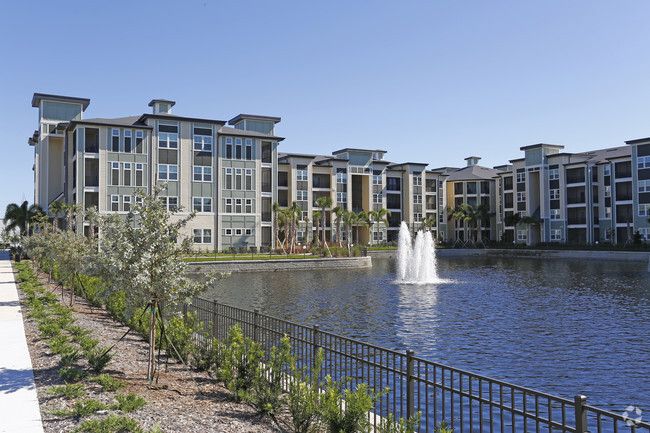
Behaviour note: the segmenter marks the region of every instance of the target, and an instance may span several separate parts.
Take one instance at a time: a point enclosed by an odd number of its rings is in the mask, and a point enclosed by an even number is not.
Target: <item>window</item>
[[[211,244],[212,242],[211,229],[195,229],[193,230],[194,238],[194,243],[201,244]]]
[[[178,149],[178,126],[170,124],[163,124],[161,123],[158,127],[158,144],[159,148]]]
[[[525,230],[518,230],[517,233],[517,241],[524,242],[528,241],[527,240],[527,231]]]
[[[111,151],[114,152],[119,152],[120,146],[120,131],[117,129],[112,129],[112,134]]]
[[[308,171],[306,170],[297,170],[297,181],[307,181],[308,179]]]
[[[559,220],[560,218],[560,210],[558,209],[551,209],[550,212],[550,219],[553,220]]]
[[[416,222],[420,222],[422,219],[422,213],[414,213],[414,221]]]
[[[245,144],[245,159],[248,160],[252,160],[252,139],[246,139]]]
[[[639,229],[639,232],[644,240],[650,240],[650,228],[643,228]]]
[[[235,199],[235,213],[242,213],[242,199]]]
[[[235,141],[235,159],[242,159],[242,139],[238,138],[236,138]]]
[[[208,197],[194,197],[193,200],[193,210],[197,212],[212,212],[212,198]]]
[[[225,168],[225,179],[224,183],[225,185],[225,189],[232,189],[232,168]]]
[[[225,141],[225,158],[228,159],[232,159],[233,152],[232,151],[232,138],[226,138]]]
[[[224,235],[227,236],[231,236],[232,234],[232,230],[231,228],[228,228],[224,229]]]
[[[550,199],[553,200],[559,200],[560,198],[560,190],[558,189],[551,189],[550,192]]]
[[[234,232],[235,234],[236,235],[241,236],[242,234],[242,230],[241,228],[237,228],[237,230],[236,228]]]
[[[383,195],[381,194],[373,194],[373,203],[376,204],[382,204],[383,200]]]
[[[132,131],[130,130],[125,130],[124,133],[124,152],[129,153],[133,152],[132,151]]]
[[[308,199],[308,191],[304,190],[305,191],[298,190],[297,193],[297,201],[307,201]]]
[[[550,170],[549,171],[549,180],[559,180],[559,169],[552,169]]]
[[[119,196],[117,195],[112,195],[111,198],[111,211],[117,212],[119,209]]]
[[[242,169],[238,168],[236,169],[235,170],[235,189],[240,190],[242,190]]]
[[[376,241],[383,241],[383,232],[379,231],[377,231],[373,233],[373,240]]]
[[[373,184],[376,185],[382,185],[382,176],[380,175],[373,175]],[[338,175],[337,176],[338,178]]]
[[[551,241],[561,241],[562,239],[562,230],[560,229],[552,229],[551,232]]]
[[[611,166],[609,165],[605,165],[603,168],[603,172],[604,176],[610,176],[611,174]]]
[[[347,183],[347,173],[337,173],[336,177],[337,181],[337,183],[341,183],[343,184]],[[300,180],[299,178],[298,180]]]
[[[611,219],[611,207],[605,207],[605,218],[607,219]]]
[[[650,204],[639,204],[639,216],[650,216]]]
[[[232,213],[232,199],[230,198],[225,198],[224,201],[225,213]]]
[[[252,185],[252,169],[246,169],[245,172],[245,189],[249,191],[253,190]]]
[[[526,200],[526,196],[525,192],[517,192],[517,202],[525,202]]]
[[[171,197],[163,196],[162,198],[161,196],[161,201],[168,211],[173,211],[177,210],[178,206],[178,197]]]
[[[413,198],[413,204],[422,204],[422,195],[414,195]]]
[[[650,156],[642,156],[637,158],[638,169],[650,168]]]
[[[246,230],[245,228],[245,234],[248,235],[252,235],[252,230],[251,228],[247,228]]]
[[[123,163],[123,185],[126,186],[131,186],[132,170],[132,163]]]
[[[641,180],[639,181],[638,182],[638,192],[641,193],[646,192],[650,192],[650,180]]]
[[[420,176],[413,176],[413,185],[416,186],[421,186],[422,184],[422,177]]]
[[[337,203],[339,203],[343,205],[347,204],[347,193],[343,192],[344,193],[337,193]]]
[[[525,173],[517,173],[516,176],[516,182],[519,183],[524,183],[525,181]]]
[[[135,136],[135,153],[141,154],[145,153],[144,150],[144,146],[143,142],[144,138],[144,134],[143,131],[136,131]]]
[[[252,199],[245,199],[245,213],[251,213],[253,212],[252,207]]]
[[[198,181],[211,182],[212,180],[212,168],[210,167],[196,166],[193,169],[193,179],[194,181]]]
[[[178,165],[163,164],[159,164],[158,169],[158,180],[178,180]]]
[[[144,184],[144,167],[142,163],[136,163],[135,166],[135,186],[143,186]]]
[[[120,185],[119,184],[119,179],[120,175],[119,164],[118,162],[112,162],[111,165],[111,185],[116,186]]]
[[[194,127],[194,139],[193,137],[194,144],[194,150],[204,152],[212,152],[212,132],[210,128],[202,128]]]
[[[604,197],[611,197],[611,186],[604,186]]]
[[[135,200],[136,205],[142,205],[143,199],[141,196],[137,196],[136,195]]]
[[[123,211],[128,212],[130,211],[131,207],[131,196],[126,195],[122,197],[123,203]]]

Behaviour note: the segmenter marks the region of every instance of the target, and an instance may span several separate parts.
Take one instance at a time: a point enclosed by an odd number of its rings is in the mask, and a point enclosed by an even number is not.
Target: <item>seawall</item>
[[[615,261],[643,262],[648,263],[650,260],[650,252],[605,251],[554,250],[499,249],[436,249],[436,256],[441,258],[454,257],[498,257],[521,258],[555,259],[568,260],[592,260]],[[386,258],[396,258],[397,250],[381,250],[379,251],[368,251],[369,257]]]
[[[191,273],[206,272],[271,272],[282,271],[305,270],[343,269],[366,268],[372,268],[372,259],[369,257],[360,257],[297,259],[248,260],[211,261],[188,263],[187,272]]]

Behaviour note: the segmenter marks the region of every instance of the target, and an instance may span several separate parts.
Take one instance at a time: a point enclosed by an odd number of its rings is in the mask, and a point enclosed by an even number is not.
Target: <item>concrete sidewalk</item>
[[[43,431],[31,360],[27,345],[17,290],[8,251],[0,251],[0,432],[39,433]]]

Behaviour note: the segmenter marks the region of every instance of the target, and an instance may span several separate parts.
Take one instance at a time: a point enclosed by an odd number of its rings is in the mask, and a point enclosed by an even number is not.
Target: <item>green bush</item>
[[[111,359],[112,359],[113,355],[108,352],[108,348],[100,346],[98,346],[91,350],[84,352],[84,354],[87,358],[89,367],[96,373],[100,373],[106,366]]]
[[[439,422],[437,426],[435,426],[434,431],[434,433],[452,433],[454,432],[454,428],[448,424],[444,419],[443,421]]]
[[[76,382],[86,377],[87,373],[79,369],[71,367],[61,368],[58,373],[59,377],[66,383],[71,383]]]
[[[47,320],[39,325],[40,334],[42,338],[50,338],[55,337],[61,335],[61,327],[57,323]]]
[[[370,429],[370,423],[368,419],[368,413],[373,410],[376,401],[388,392],[388,389],[378,393],[368,388],[367,384],[358,384],[355,391],[352,391],[346,387],[349,380],[345,380],[341,382],[334,382],[329,375],[326,379],[325,391],[321,397],[321,416],[330,433],[345,433],[368,432]],[[345,401],[345,410],[341,409]]]
[[[421,416],[421,412],[418,412],[417,415],[410,417],[407,421],[400,417],[399,420],[395,420],[393,413],[389,414],[386,418],[385,417],[375,431],[378,433],[415,433],[420,421]]]
[[[125,323],[127,319],[126,316],[126,297],[123,291],[118,291],[111,295],[106,301],[106,307],[107,309],[115,319],[123,323]]]
[[[320,406],[320,373],[323,360],[323,354],[322,349],[319,349],[314,362],[314,367],[312,370],[311,377],[307,374],[308,370],[306,366],[298,368],[295,357],[291,359],[291,365],[292,379],[288,384],[287,401],[288,410],[291,416],[293,429],[297,433],[312,433],[320,430],[319,426]]]
[[[106,418],[99,420],[88,420],[83,422],[74,432],[93,433],[113,433],[117,432],[134,433],[144,433],[144,431],[137,421],[125,416],[119,416],[112,414]],[[156,427],[154,431],[159,431]],[[153,433],[154,429],[150,431]]]
[[[59,386],[52,386],[47,392],[47,394],[55,396],[59,396],[61,395],[68,399],[79,398],[85,395],[84,385],[81,383],[76,384],[67,384]]]
[[[257,368],[252,388],[249,394],[250,401],[260,414],[265,415],[272,414],[276,414],[284,404],[283,393],[283,383],[285,382],[287,371],[292,363],[291,346],[289,338],[285,335],[280,341],[279,346],[272,347],[268,361]]]
[[[163,343],[169,343],[174,347],[168,347],[168,351],[172,357],[177,358],[180,356],[182,362],[188,363],[190,354],[192,353],[194,346],[193,340],[195,334],[202,330],[203,326],[202,322],[197,323],[197,312],[189,313],[184,317],[180,314],[174,314],[168,321],[165,329],[168,340]]]
[[[121,380],[115,378],[107,373],[104,373],[100,375],[92,378],[90,380],[97,383],[102,387],[102,391],[107,392],[112,392],[126,387],[127,386],[125,382]]]
[[[102,307],[102,300],[101,295],[103,291],[103,287],[101,279],[97,277],[93,277],[85,275],[78,275],[78,280],[81,284],[75,285],[75,290],[79,295],[84,296],[87,301],[94,307]]]
[[[223,366],[218,371],[218,376],[224,383],[227,388],[232,392],[237,400],[247,400],[249,391],[252,386],[263,357],[263,352],[260,347],[260,345],[249,338],[244,338],[241,330],[238,325],[234,325],[229,331],[227,339]]]
[[[97,400],[93,399],[84,399],[76,402],[71,409],[55,410],[51,413],[57,416],[74,416],[78,418],[86,417],[98,411],[103,410],[109,409],[109,406]]]
[[[69,337],[65,335],[60,335],[53,337],[49,340],[48,344],[51,351],[55,354],[60,354],[67,351],[74,349],[74,346],[68,344],[69,340]]]
[[[225,345],[215,338],[210,338],[210,336],[207,332],[198,343],[194,345],[191,360],[191,366],[198,371],[208,371],[213,370],[218,371],[223,365],[225,353]]]
[[[73,340],[77,341],[74,337],[81,337],[86,336],[92,334],[92,331],[88,330],[76,325],[69,325],[65,328],[73,337]]]
[[[78,350],[73,348],[68,350],[67,350],[61,354],[61,358],[58,364],[60,368],[72,367],[81,356]],[[67,346],[70,347],[72,346]]]
[[[130,393],[126,395],[120,394],[116,394],[115,399],[119,402],[112,407],[119,410],[122,412],[127,413],[135,411],[141,408],[147,404],[146,400],[144,398],[140,397],[133,393]]]
[[[84,353],[91,353],[99,343],[99,341],[90,337],[89,335],[82,335],[76,334],[78,335],[73,336],[72,340],[78,343],[82,349]]]

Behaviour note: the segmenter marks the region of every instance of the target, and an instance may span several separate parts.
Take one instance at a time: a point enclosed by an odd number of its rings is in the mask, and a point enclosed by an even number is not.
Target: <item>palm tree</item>
[[[287,252],[283,244],[287,242],[290,234],[290,226],[289,228],[290,220],[290,210],[286,208],[280,210],[278,214],[279,222],[282,227],[283,237],[283,241],[280,245],[284,250],[285,254]]]
[[[344,226],[343,230],[346,234],[346,243],[349,250],[350,239],[351,241],[351,220],[353,212],[349,210],[345,209],[342,213],[341,218],[344,224]]]
[[[95,238],[95,228],[100,216],[95,206],[92,206],[85,210],[85,216],[89,223],[88,237],[92,240],[96,239]]]
[[[297,223],[302,216],[302,209],[296,201],[293,201],[289,209],[290,216],[291,220],[291,251],[293,254],[296,243],[297,237]]]
[[[73,228],[73,223],[75,218],[82,210],[80,205],[75,203],[73,203],[64,205],[66,216],[66,230],[71,231]]]
[[[312,218],[314,219],[312,220],[316,222],[316,235],[317,245],[320,245],[319,233],[320,225],[320,220],[323,214],[319,211],[313,211]]]
[[[341,220],[344,209],[339,206],[337,206],[332,209],[332,214],[336,215],[336,226],[337,240],[340,248],[342,246],[341,239]]]
[[[20,205],[13,203],[7,205],[4,218],[7,232],[9,232],[18,226],[22,230],[21,234],[27,235],[29,224],[34,217],[44,213],[42,208],[36,204],[29,206],[27,201],[25,201]]]
[[[367,217],[366,222],[369,229],[369,243],[373,243],[373,237],[371,236],[373,228],[373,227],[378,221],[377,219],[378,215],[377,211],[372,210],[367,213]]]
[[[455,233],[456,233],[458,226],[458,222],[463,221],[464,221],[465,217],[465,214],[463,210],[462,205],[456,208],[448,208],[448,220],[454,219],[454,237],[456,237]],[[456,243],[460,240],[456,239]]]
[[[49,208],[49,212],[54,215],[53,216],[53,226],[57,229],[59,229],[59,215],[63,215],[65,212],[65,207],[66,207],[64,203],[60,201],[55,201],[50,204]]]
[[[306,213],[303,218],[303,220],[305,224],[305,234],[303,238],[303,242],[305,245],[305,247],[308,243],[311,244],[312,240],[311,238],[310,240],[307,234],[307,231],[309,227],[309,224],[310,220],[308,215]]]
[[[475,212],[476,220],[478,228],[477,227],[478,233],[479,241],[483,242],[482,229],[482,223],[487,221],[491,214],[488,205],[484,204],[480,204],[476,207]]]
[[[281,210],[281,208],[278,202],[274,202],[272,206],[272,210],[274,218],[274,233],[275,245],[274,249],[278,249],[279,247],[279,214]]]
[[[518,212],[514,212],[514,213],[506,215],[504,218],[504,222],[505,226],[513,226],[514,228],[514,238],[515,246],[517,243],[517,233],[516,226],[520,223],[522,219],[519,213]]]
[[[322,240],[324,244],[326,241],[326,209],[332,206],[332,200],[330,196],[323,196],[316,199],[315,206],[321,208],[322,228]]]
[[[392,213],[388,210],[384,208],[380,208],[377,212],[376,219],[377,217],[377,222],[379,223],[383,222],[387,228],[389,225],[388,217],[390,217]]]
[[[355,223],[356,239],[356,243],[358,244],[360,243],[359,236],[359,225],[365,225],[367,226],[368,219],[368,215],[365,211],[361,210],[357,215],[357,218]]]

